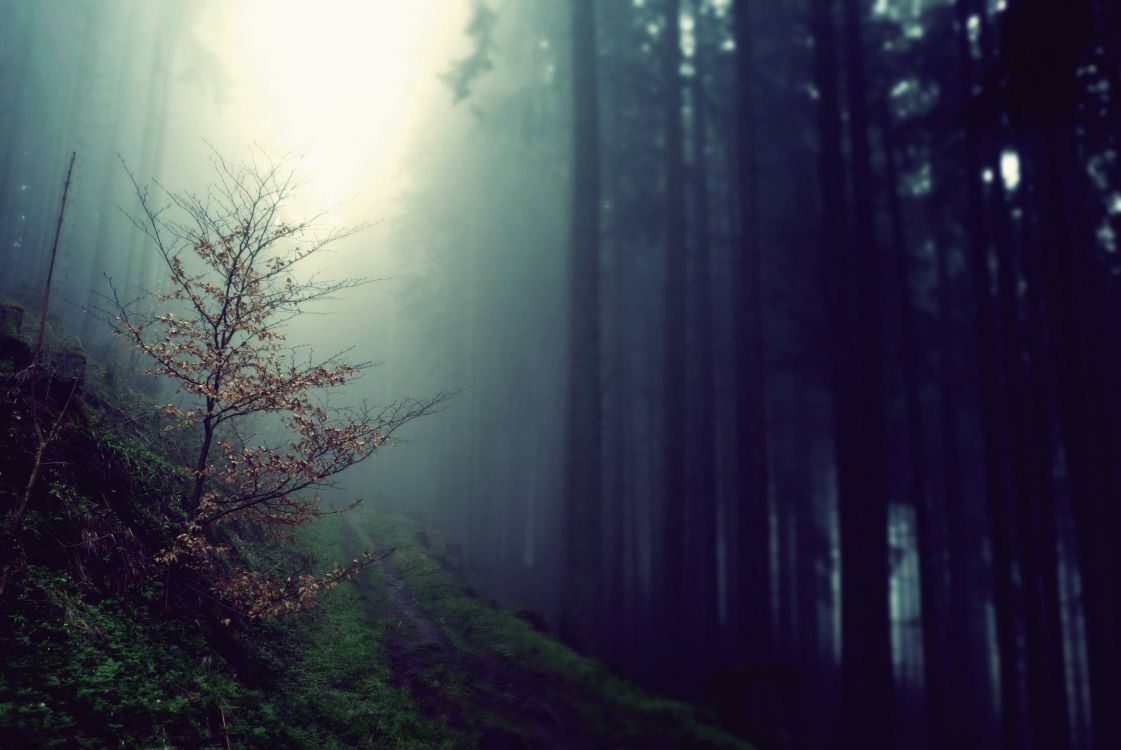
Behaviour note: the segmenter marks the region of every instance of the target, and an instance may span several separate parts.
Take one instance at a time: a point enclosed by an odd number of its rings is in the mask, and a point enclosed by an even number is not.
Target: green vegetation
[[[380,549],[395,550],[388,560],[390,572],[401,580],[421,611],[432,618],[461,657],[437,665],[450,685],[476,684],[481,677],[509,687],[523,679],[544,690],[550,717],[575,726],[612,748],[681,747],[743,747],[742,743],[704,723],[695,708],[682,703],[653,696],[612,675],[602,665],[585,658],[546,635],[512,613],[492,607],[470,593],[462,583],[436,560],[443,552],[432,534],[420,534],[412,520],[394,517],[368,516],[361,527]],[[459,698],[466,713],[482,724],[500,724],[506,706],[491,707],[451,690],[451,699]],[[509,696],[515,703],[521,696]]]
[[[0,748],[379,748],[403,750],[504,747],[718,748],[743,746],[706,725],[691,707],[646,695],[513,616],[472,596],[457,576],[440,564],[441,544],[406,520],[356,513],[327,519],[304,529],[294,545],[235,527],[223,530],[238,564],[258,568],[321,571],[372,548],[385,559],[329,593],[311,611],[256,622],[229,615],[213,597],[191,588],[189,576],[177,579],[152,559],[182,525],[184,487],[177,446],[156,439],[155,425],[142,422],[143,397],[123,393],[102,372],[90,369],[72,401],[59,393],[45,371],[7,369],[0,384],[0,506],[6,543],[0,610]],[[57,436],[40,449],[35,436],[58,420]],[[35,453],[44,458],[36,483],[26,489]],[[28,509],[14,533],[9,529],[25,496]],[[127,400],[137,412],[127,413],[117,405]]]
[[[42,568],[32,568],[14,604],[6,602],[0,645],[7,657],[0,683],[0,724],[7,744],[31,747],[159,747],[167,744],[219,748],[221,712],[245,717],[238,735],[265,738],[270,732],[270,706],[225,673],[203,668],[209,650],[201,637],[182,622],[159,622],[141,608],[124,607],[113,601],[94,602],[70,576]]]
[[[318,610],[269,625],[257,634],[273,652],[257,666],[274,678],[271,685],[255,689],[231,675],[203,637],[184,622],[159,620],[145,607],[125,608],[111,601],[90,602],[68,576],[35,568],[15,610],[5,610],[0,645],[7,657],[0,683],[0,733],[7,747],[224,747],[227,735],[234,747],[355,748],[447,748],[469,746],[439,725],[421,716],[407,694],[392,685],[392,676],[382,660],[377,630],[367,622],[355,587],[343,586]]]

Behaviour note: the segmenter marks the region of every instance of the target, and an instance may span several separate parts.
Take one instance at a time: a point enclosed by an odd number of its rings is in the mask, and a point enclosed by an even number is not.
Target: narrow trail
[[[379,585],[368,570],[355,581],[365,596],[371,619],[389,624],[385,631],[386,657],[396,682],[405,687],[429,716],[461,730],[477,734],[482,750],[560,749],[589,750],[603,746],[580,729],[580,719],[563,706],[571,703],[556,698],[573,689],[559,680],[533,672],[496,655],[475,653],[457,646],[441,626],[417,605],[400,575],[388,561],[382,560],[375,565],[383,578]],[[342,541],[348,557],[365,550],[384,552],[362,527],[348,522]]]

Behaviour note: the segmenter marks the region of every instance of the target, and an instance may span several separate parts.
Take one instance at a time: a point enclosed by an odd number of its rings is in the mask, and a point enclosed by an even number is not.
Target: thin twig
[[[71,157],[65,182],[50,258],[40,317],[38,332],[32,362],[38,362],[42,349],[54,267],[59,239],[64,217],[64,213],[74,164],[76,157],[76,150]]]

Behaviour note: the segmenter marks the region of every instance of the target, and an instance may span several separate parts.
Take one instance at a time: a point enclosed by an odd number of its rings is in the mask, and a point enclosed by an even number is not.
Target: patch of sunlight
[[[1002,178],[1007,189],[1011,191],[1016,189],[1020,183],[1021,179],[1020,160],[1018,154],[1014,151],[1006,150],[1001,154],[1000,166],[1000,170]]]

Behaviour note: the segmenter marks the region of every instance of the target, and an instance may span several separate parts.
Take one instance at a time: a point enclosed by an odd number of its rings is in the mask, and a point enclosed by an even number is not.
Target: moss
[[[384,641],[387,622],[369,618],[369,594],[352,582],[344,582],[326,596],[318,608],[270,625],[280,634],[291,661],[277,692],[284,695],[288,723],[304,727],[299,737],[311,747],[344,747],[417,749],[473,747],[470,739],[424,716],[407,691],[396,685],[387,663]],[[331,518],[306,530],[301,539],[307,547],[315,551],[323,567],[343,556],[338,542],[337,519]]]
[[[152,438],[118,403],[123,396],[95,371],[85,382],[98,393],[76,408],[52,448],[18,539],[27,564],[10,579],[0,601],[0,747],[89,747],[268,748],[361,748],[403,750],[540,746],[541,732],[576,732],[610,748],[745,746],[709,727],[693,708],[639,690],[512,615],[477,600],[425,550],[411,521],[355,515],[381,548],[397,550],[385,564],[335,588],[315,610],[275,621],[222,628],[189,597],[177,597],[151,558],[181,526],[183,481],[175,446]],[[241,563],[265,570],[326,569],[357,544],[349,518],[329,518],[302,531],[296,546],[227,528],[225,532]],[[29,473],[27,402],[13,391],[0,402],[0,509],[9,510]],[[438,646],[407,653],[410,625],[389,592],[400,578],[417,606],[442,634]]]
[[[153,605],[125,607],[115,599],[90,602],[91,592],[69,576],[52,569],[32,567],[18,596],[6,602],[0,626],[0,648],[6,659],[0,674],[0,744],[6,747],[145,747],[220,748],[228,736],[235,747],[423,749],[472,747],[472,741],[423,716],[405,691],[394,685],[384,660],[379,631],[368,622],[359,591],[351,583],[340,586],[316,611],[264,626],[253,636],[269,643],[281,657],[267,689],[252,689],[238,679],[190,623],[163,619],[158,610],[162,592],[157,585],[148,593]]]
[[[201,637],[181,622],[155,620],[151,614],[110,599],[93,603],[79,582],[53,569],[32,567],[18,597],[5,602],[0,644],[7,661],[0,677],[0,734],[10,746],[58,747],[151,746],[160,742],[181,747],[219,747],[223,736],[216,736],[215,722],[223,712],[245,718],[231,728],[232,736],[247,737],[251,727],[263,725],[262,696],[239,685],[225,672],[203,668],[201,656],[210,653]]]
[[[536,629],[510,612],[494,608],[472,595],[424,549],[415,524],[405,519],[381,516],[367,516],[361,525],[381,548],[395,550],[389,561],[421,608],[434,619],[459,649],[507,661],[518,669],[537,674],[544,684],[556,683],[552,696],[580,719],[583,726],[614,747],[644,747],[657,746],[731,748],[746,748],[744,743],[706,724],[696,709],[683,703],[656,697],[615,676],[597,662],[584,657]]]
[[[22,324],[25,317],[25,310],[21,304],[0,296],[0,337],[18,337],[22,332]]]
[[[27,563],[11,573],[0,606],[0,747],[137,747],[226,748],[227,738],[234,747],[419,749],[468,747],[468,741],[423,715],[388,675],[378,629],[367,619],[358,591],[350,584],[340,587],[314,612],[277,623],[252,623],[241,633],[213,632],[206,613],[191,610],[189,601],[168,596],[159,567],[151,564],[152,553],[180,528],[182,479],[177,464],[120,415],[117,409],[77,409],[52,447],[18,538]],[[10,383],[1,402],[0,511],[11,507],[30,471],[25,397]],[[300,547],[238,541],[247,559],[273,562],[287,553],[293,565],[331,537],[327,527]],[[235,648],[215,649],[220,641]]]
[[[394,685],[383,658],[379,635],[365,617],[360,594],[352,584],[344,584],[334,591],[319,609],[279,625],[294,659],[278,687],[286,724],[300,729],[293,731],[293,737],[308,747],[429,748],[453,748],[466,746],[464,738],[458,738],[446,728],[423,717],[406,692]]]

